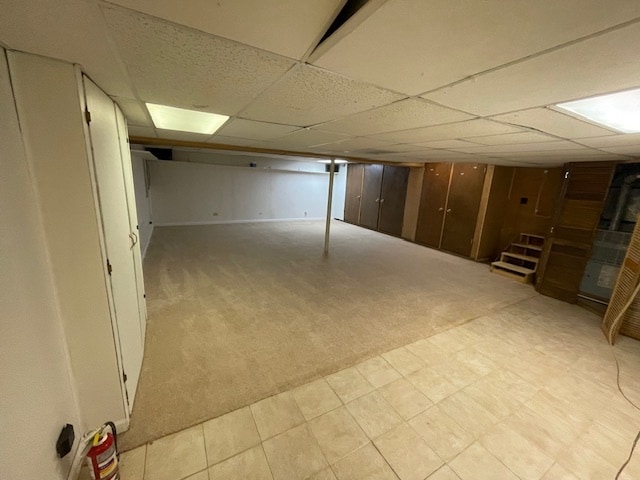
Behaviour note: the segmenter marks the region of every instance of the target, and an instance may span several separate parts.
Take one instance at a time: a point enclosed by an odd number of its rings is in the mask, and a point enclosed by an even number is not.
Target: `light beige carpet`
[[[533,288],[490,273],[487,266],[334,220],[330,255],[323,256],[324,223],[320,222],[287,222],[156,228],[144,264],[149,317],[143,367],[130,427],[120,440],[125,450],[180,430],[351,365],[365,359],[536,295]]]

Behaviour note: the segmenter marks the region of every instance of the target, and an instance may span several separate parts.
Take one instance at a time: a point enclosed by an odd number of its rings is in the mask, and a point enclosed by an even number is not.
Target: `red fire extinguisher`
[[[115,425],[111,422],[107,422],[99,429],[94,433],[92,444],[86,456],[87,464],[93,480],[120,480],[119,467],[119,454],[117,448],[117,434]]]

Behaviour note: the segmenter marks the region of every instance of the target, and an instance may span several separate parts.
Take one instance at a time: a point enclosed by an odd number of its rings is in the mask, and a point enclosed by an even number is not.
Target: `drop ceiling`
[[[2,2],[0,42],[5,47],[75,62],[120,105],[128,120],[130,136],[197,142],[396,162],[471,161],[506,165],[549,166],[571,161],[609,160],[631,161],[640,156],[640,135],[625,135],[548,108],[556,103],[640,87],[640,3],[636,0],[538,0],[534,2],[494,0],[475,2],[462,0],[372,0],[318,46],[318,44],[346,0],[232,0],[176,2],[172,0],[25,0]],[[231,119],[213,137],[155,129],[143,102],[150,102],[229,115]]]

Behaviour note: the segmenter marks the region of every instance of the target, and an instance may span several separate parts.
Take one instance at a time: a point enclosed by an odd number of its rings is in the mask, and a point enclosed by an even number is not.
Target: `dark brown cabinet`
[[[480,203],[485,177],[486,165],[473,163],[463,164],[436,163],[426,165],[423,180],[423,185],[418,223],[416,231],[416,242],[435,248],[465,256],[470,256],[477,222]]]
[[[359,225],[368,228],[376,230],[378,226],[380,200],[383,172],[384,168],[383,165],[373,164],[364,166],[364,177],[361,204],[360,219]]]
[[[409,168],[375,164],[353,164],[348,166],[344,220],[348,222],[371,229],[398,236],[402,233],[404,210],[409,172]]]
[[[450,179],[451,175],[452,164],[446,163],[437,163],[435,164],[427,164],[425,167],[417,227],[416,230],[415,241],[430,247],[439,248],[442,234],[442,229],[444,218]]]
[[[409,170],[408,168],[402,167],[384,166],[380,197],[380,205],[378,221],[378,230],[382,232],[397,236],[401,235],[402,231]]]
[[[363,185],[364,165],[362,164],[350,164],[347,169],[347,179],[345,199],[344,221],[346,222],[358,225],[360,220],[360,210]]]

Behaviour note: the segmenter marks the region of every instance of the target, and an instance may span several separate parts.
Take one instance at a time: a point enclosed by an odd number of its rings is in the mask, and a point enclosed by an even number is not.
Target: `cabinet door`
[[[383,165],[372,164],[364,166],[364,177],[360,211],[360,220],[359,225],[367,228],[374,229],[378,229],[379,205],[383,172]]]
[[[615,162],[567,163],[561,198],[555,211],[552,230],[545,244],[539,267],[536,286],[539,293],[570,302],[576,302],[581,280],[583,276],[609,188],[616,166]]]
[[[147,314],[143,273],[142,266],[142,258],[140,242],[140,231],[136,203],[131,154],[129,146],[126,119],[120,109],[116,107],[116,118],[117,122],[125,189],[127,200],[129,220],[132,243],[131,251],[133,255],[136,278],[140,326],[143,347],[146,330],[146,324]]]
[[[419,215],[415,239],[416,242],[435,248],[439,248],[442,231],[443,222],[452,165],[448,163],[437,163],[435,164],[426,164],[425,169],[419,211]]]
[[[406,167],[384,166],[381,190],[378,230],[385,233],[400,236],[402,231],[409,173],[409,169]]]
[[[454,164],[451,179],[444,223],[441,245],[443,250],[465,256],[470,256],[475,231],[485,177],[486,166],[481,164],[464,164]]]
[[[359,223],[361,200],[363,186],[364,164],[349,164],[347,167],[347,179],[344,216],[344,221],[350,223],[357,225]]]
[[[91,121],[89,127],[98,196],[98,202],[104,235],[106,256],[110,266],[109,276],[112,306],[117,328],[117,337],[126,381],[125,385],[130,413],[133,406],[143,357],[143,337],[141,327],[140,310],[133,245],[135,245],[131,230],[122,160],[115,105],[112,100],[85,76],[84,81],[87,107],[91,114]]]

